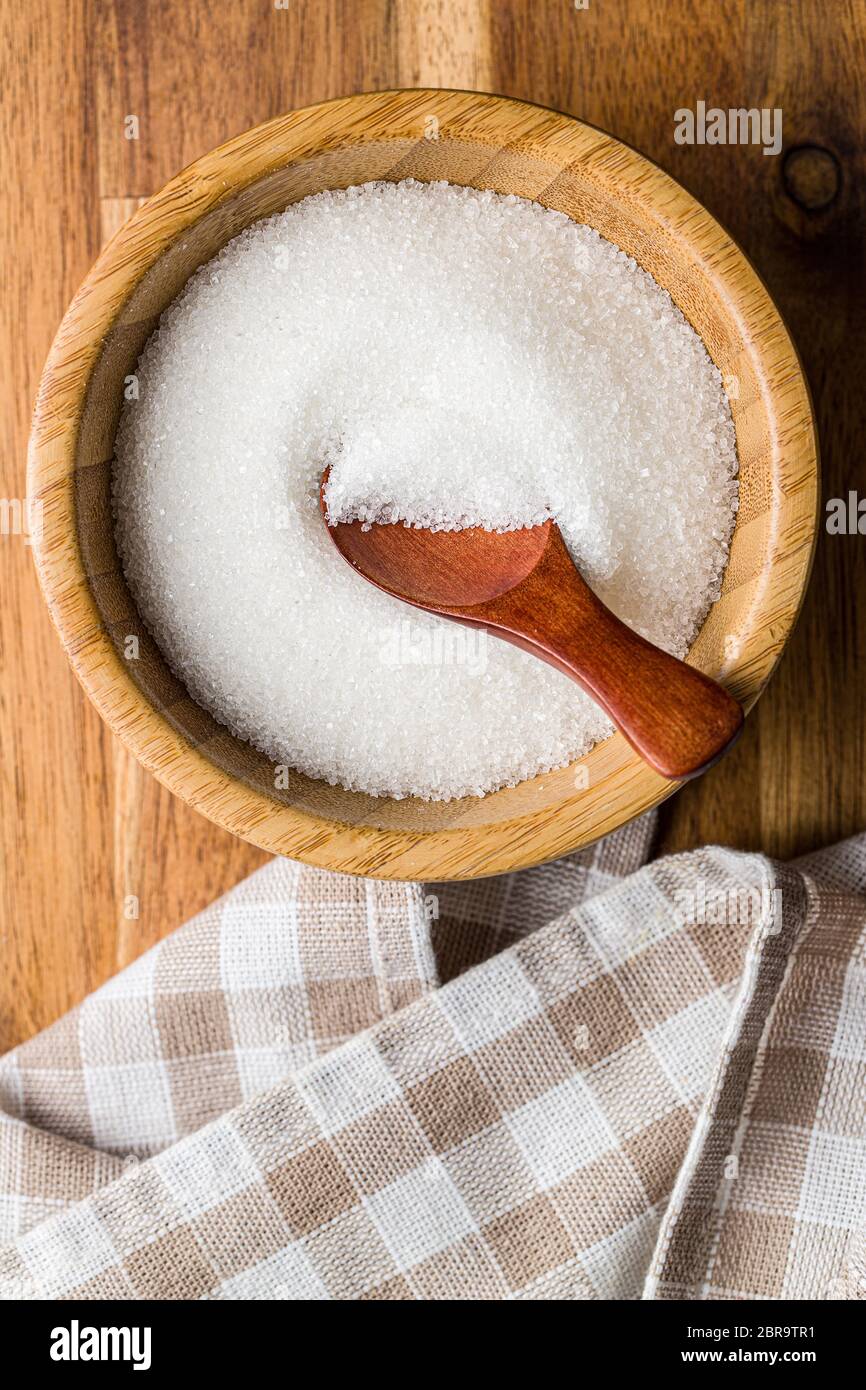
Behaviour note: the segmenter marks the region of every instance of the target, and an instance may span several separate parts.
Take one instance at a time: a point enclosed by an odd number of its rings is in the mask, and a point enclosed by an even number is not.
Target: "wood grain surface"
[[[183,165],[237,132],[295,106],[364,89],[427,84],[486,89],[553,105],[600,124],[657,160],[728,226],[762,273],[799,346],[816,400],[827,498],[866,492],[862,447],[866,365],[864,164],[866,9],[862,0],[816,5],[810,0],[698,0],[677,7],[648,0],[592,0],[580,11],[568,0],[290,0],[280,9],[269,0],[122,0],[0,1],[0,45],[5,71],[2,99],[3,352],[0,498],[23,498],[26,437],[39,371],[65,305],[112,228]],[[3,534],[0,545],[0,1048],[35,1032],[262,860],[264,856],[201,819],[142,772],[113,739],[77,687],[41,602],[25,537]],[[718,840],[787,857],[854,832],[866,823],[866,607],[866,536],[824,534],[805,611],[781,666],[732,756],[664,808],[665,848]],[[673,112],[697,103],[782,108],[785,153],[770,159],[755,147],[675,145]],[[138,139],[126,139],[130,114],[138,117]]]

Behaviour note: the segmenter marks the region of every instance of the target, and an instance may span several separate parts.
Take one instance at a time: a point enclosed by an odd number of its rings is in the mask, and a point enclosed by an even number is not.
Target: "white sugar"
[[[719,588],[737,505],[735,437],[720,377],[692,328],[648,274],[592,230],[529,201],[440,184],[406,181],[322,194],[248,229],[198,272],[162,318],[137,367],[140,397],[125,406],[118,437],[114,495],[120,556],[142,615],[176,673],[217,718],[280,764],[368,793],[440,799],[482,793],[568,763],[610,731],[599,709],[566,677],[505,643],[428,617],[378,592],[352,572],[330,544],[316,502],[323,464],[332,462],[331,514],[450,527],[477,523],[504,530],[555,516],[588,581],[622,618],[669,651],[683,656]]]

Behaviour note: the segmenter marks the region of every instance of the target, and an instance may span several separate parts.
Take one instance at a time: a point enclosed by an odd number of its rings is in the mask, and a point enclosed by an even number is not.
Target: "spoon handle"
[[[744,714],[738,701],[707,675],[659,649],[620,621],[590,589],[573,563],[557,527],[552,527],[550,540],[540,564],[518,588],[475,610],[479,615],[484,608],[502,633],[574,678],[605,711],[641,756],[664,777],[681,781],[703,772],[723,754],[741,732]]]

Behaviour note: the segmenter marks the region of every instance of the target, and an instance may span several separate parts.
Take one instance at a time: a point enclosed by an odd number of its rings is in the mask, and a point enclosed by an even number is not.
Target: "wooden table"
[[[864,180],[866,0],[695,0],[674,6],[653,0],[592,0],[581,10],[570,0],[225,0],[27,0],[0,0],[0,51],[7,59],[2,102],[3,392],[0,499],[22,498],[29,417],[44,356],[68,300],[105,239],[137,205],[187,162],[232,135],[291,107],[362,89],[423,85],[481,88],[549,104],[601,125],[657,160],[724,221],[762,272],[802,352],[819,414],[826,498],[866,491],[863,451],[866,386],[866,184]],[[25,537],[0,535],[0,1050],[35,1032],[263,860],[263,855],[204,821],[143,773],[111,736],[76,687],[43,607]],[[712,839],[788,857],[866,826],[866,536],[822,534],[810,594],[785,659],[732,756],[664,808],[664,844],[672,850]],[[677,145],[673,113],[700,100],[716,106],[782,108],[785,153],[765,158],[760,147]],[[126,920],[123,901],[136,894],[139,919]],[[138,139],[126,139],[131,115],[138,117]]]

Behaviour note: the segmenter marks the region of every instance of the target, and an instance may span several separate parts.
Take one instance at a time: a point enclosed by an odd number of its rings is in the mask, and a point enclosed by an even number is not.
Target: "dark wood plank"
[[[491,7],[493,81],[497,90],[558,107],[606,127],[653,158],[701,200],[731,231],[764,277],[799,347],[815,399],[821,441],[825,497],[845,496],[852,487],[866,497],[866,468],[863,463],[866,284],[866,212],[864,188],[866,97],[861,77],[866,51],[866,7],[861,0],[840,0],[831,10],[800,0],[725,0],[674,7],[635,0],[577,10],[566,4],[515,0]],[[734,752],[698,783],[688,786],[664,808],[662,846],[670,851],[716,840],[785,857],[854,833],[866,823],[866,537],[822,535],[803,616],[777,672]],[[702,100],[721,107],[779,107],[783,112],[784,154],[767,158],[759,147],[677,145],[674,140],[674,112]],[[804,145],[818,147],[803,160],[791,153]]]

